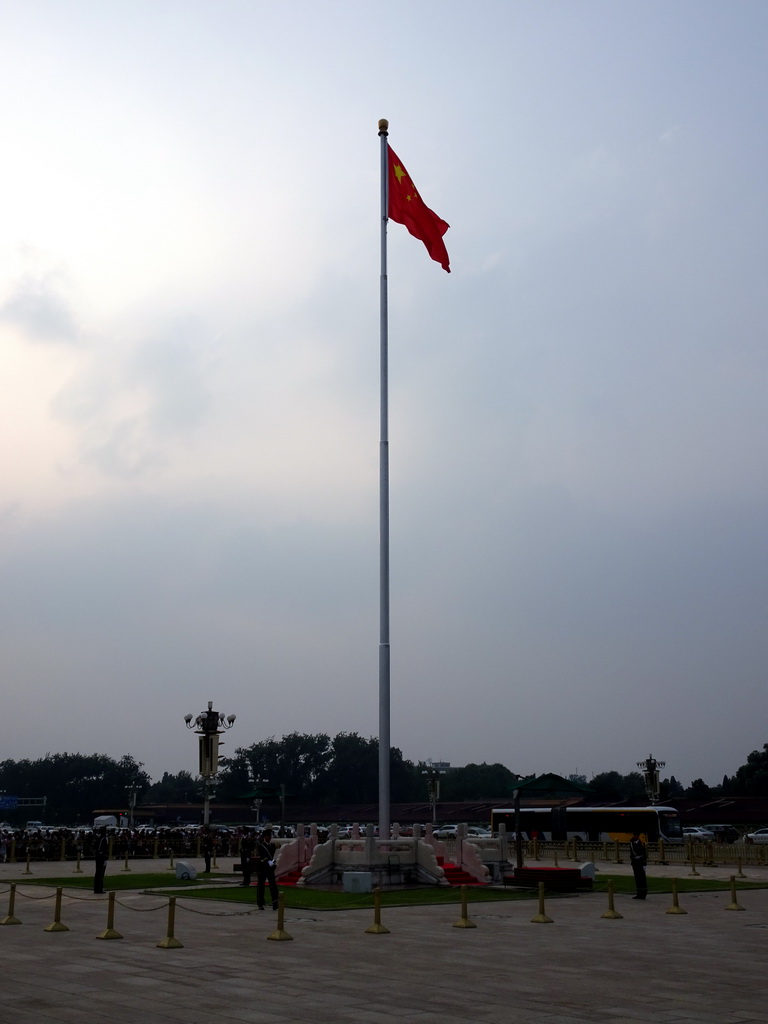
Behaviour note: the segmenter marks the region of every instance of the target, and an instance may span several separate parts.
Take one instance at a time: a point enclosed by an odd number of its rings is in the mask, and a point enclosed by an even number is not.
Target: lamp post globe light
[[[213,709],[213,703],[209,701],[207,711],[202,712],[195,718],[190,714],[184,716],[186,727],[190,730],[194,729],[199,738],[199,773],[203,780],[204,809],[203,822],[206,826],[210,819],[210,801],[213,797],[218,770],[219,746],[223,745],[219,738],[223,732],[232,728],[236,719],[235,715],[227,716]]]

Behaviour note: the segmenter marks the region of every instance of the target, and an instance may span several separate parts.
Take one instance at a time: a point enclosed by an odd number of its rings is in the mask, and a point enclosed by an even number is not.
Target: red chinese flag
[[[412,235],[424,243],[431,258],[438,262],[446,271],[450,272],[449,257],[442,237],[450,226],[426,206],[407,171],[390,146],[388,146],[388,218],[404,225]]]

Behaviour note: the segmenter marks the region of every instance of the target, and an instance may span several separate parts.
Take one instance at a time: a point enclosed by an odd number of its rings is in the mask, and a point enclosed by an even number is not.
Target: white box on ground
[[[347,871],[342,874],[343,891],[349,893],[366,893],[372,891],[372,873],[368,871],[361,871],[357,872]]]
[[[197,871],[192,865],[185,861],[176,861],[176,879],[195,879],[197,876]]]

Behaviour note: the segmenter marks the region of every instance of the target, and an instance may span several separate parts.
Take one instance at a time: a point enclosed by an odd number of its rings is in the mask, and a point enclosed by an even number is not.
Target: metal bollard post
[[[689,873],[690,876],[700,876],[700,873],[696,869],[696,857],[694,851],[693,846],[691,846],[690,855],[691,866],[691,870]]]
[[[464,885],[461,886],[461,916],[459,920],[454,923],[453,927],[464,928],[477,928],[476,924],[471,921],[468,917],[467,902],[467,887]]]
[[[284,894],[280,890],[278,900],[278,907],[277,926],[276,930],[267,936],[267,940],[282,941],[294,940],[292,936],[284,930]]]
[[[55,906],[54,921],[43,929],[47,932],[60,932],[69,931],[69,928],[61,922],[61,912],[62,888],[60,887],[56,888]]]
[[[390,934],[389,929],[382,925],[381,920],[381,891],[378,886],[373,889],[374,901],[374,923],[365,930],[366,933],[375,934]]]
[[[60,844],[60,860],[65,862],[66,858],[66,838],[62,836]]]
[[[553,923],[552,919],[545,914],[545,886],[543,882],[538,882],[538,913],[531,919],[531,923]]]
[[[725,910],[736,911],[743,911],[746,909],[738,903],[736,895],[736,884],[735,875],[730,876],[731,890],[731,896],[732,902],[724,908]]]
[[[123,872],[131,872],[132,870],[128,863],[128,852],[126,848],[126,850],[124,861],[124,866],[122,869]]]
[[[608,893],[608,910],[601,915],[601,918],[606,919],[623,919],[623,915],[616,911],[614,905],[614,892],[612,880],[609,880],[607,889]]]
[[[116,893],[113,891],[108,894],[108,906],[107,929],[96,937],[100,939],[120,939],[124,937],[114,929],[115,901]]]
[[[737,877],[742,878],[746,877],[743,872],[742,867],[742,859],[740,855],[737,859],[737,865],[738,869],[737,873]]]
[[[679,905],[677,885],[678,880],[673,877],[672,882],[673,906],[666,911],[667,914],[683,915],[688,914],[686,910],[682,909]]]
[[[22,923],[14,915],[15,907],[16,883],[10,883],[10,890],[8,914],[4,919],[0,921],[0,925],[18,925]]]
[[[73,873],[83,873],[81,866],[81,851],[78,846],[77,854],[76,867]]]
[[[556,848],[553,851],[554,865],[555,869],[559,867],[558,856],[558,852]]]
[[[174,935],[176,897],[169,897],[168,911],[167,932],[166,937],[157,944],[157,948],[172,949],[179,948],[183,948],[183,945]]]
[[[30,862],[31,854],[29,850],[27,850],[26,865],[25,871],[22,873],[26,875],[31,875],[32,873],[30,866]]]

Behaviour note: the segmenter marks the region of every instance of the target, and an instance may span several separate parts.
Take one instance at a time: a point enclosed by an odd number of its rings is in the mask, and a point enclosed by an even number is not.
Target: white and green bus
[[[681,819],[677,810],[667,806],[618,807],[558,806],[554,807],[521,807],[519,811],[519,828],[524,838],[548,841],[564,841],[576,838],[586,842],[629,841],[636,831],[648,842],[682,843],[683,839]],[[501,824],[505,825],[507,834],[514,837],[516,830],[516,812],[514,808],[498,808],[491,811],[491,829],[496,834]]]

